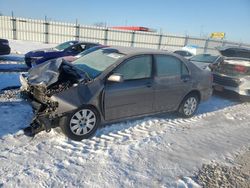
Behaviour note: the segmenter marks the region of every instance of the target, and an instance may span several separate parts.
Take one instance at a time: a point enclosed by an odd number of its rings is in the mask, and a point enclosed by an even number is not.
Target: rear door
[[[122,63],[113,73],[117,73],[123,75],[124,81],[119,83],[115,82],[107,82],[105,86],[104,95],[105,120],[112,120],[129,117],[150,113],[152,112],[154,95],[152,84],[152,55],[139,55],[131,58]]]
[[[154,60],[156,68],[155,83],[155,102],[154,107],[155,111],[168,111],[177,109],[179,105],[183,98],[191,88],[192,82],[190,74],[184,62],[180,59],[174,56],[168,55],[155,55]]]

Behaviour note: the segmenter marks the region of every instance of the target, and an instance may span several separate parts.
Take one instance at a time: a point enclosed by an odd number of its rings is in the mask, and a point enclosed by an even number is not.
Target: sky
[[[226,32],[226,40],[231,40],[237,42],[250,43],[250,0],[136,0],[126,0],[122,1],[116,0],[43,0],[0,0],[0,13],[4,15],[10,15],[13,10],[14,16],[39,19],[44,19],[46,17],[51,20],[71,22],[75,23],[77,18],[79,24],[92,25],[98,23],[106,23],[108,27],[115,26],[142,26],[152,28],[167,34],[196,36],[199,37],[209,36],[213,32]]]

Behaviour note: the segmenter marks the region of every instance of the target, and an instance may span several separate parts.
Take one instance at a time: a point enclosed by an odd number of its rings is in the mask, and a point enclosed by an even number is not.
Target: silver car
[[[250,49],[237,47],[224,47],[219,49],[219,50],[224,57],[223,61],[217,65],[213,67],[214,87],[215,90],[220,91],[232,91],[238,94],[239,94],[240,98],[243,102],[250,99]]]
[[[194,115],[200,102],[209,99],[212,93],[212,76],[209,71],[201,70],[190,62],[175,54],[162,51],[148,49],[117,47],[110,47],[97,50],[78,59],[72,63],[68,63],[61,59],[53,60],[32,68],[27,75],[21,75],[22,89],[31,102],[35,112],[35,117],[30,126],[24,130],[28,135],[33,135],[42,130],[50,131],[50,129],[55,127],[60,126],[63,132],[71,139],[79,141],[92,136],[100,125],[107,123],[165,112],[173,111],[177,111],[184,117],[190,117]]]

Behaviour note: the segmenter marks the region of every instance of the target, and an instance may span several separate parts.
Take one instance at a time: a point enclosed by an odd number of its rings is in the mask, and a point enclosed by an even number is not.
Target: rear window
[[[190,60],[193,61],[208,63],[212,63],[216,61],[217,60],[219,56],[215,56],[208,54],[201,54],[197,55],[191,58]]]

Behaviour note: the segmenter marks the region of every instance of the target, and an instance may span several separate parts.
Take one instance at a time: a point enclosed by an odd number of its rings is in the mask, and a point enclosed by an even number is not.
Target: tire
[[[76,141],[81,141],[81,140],[90,138],[96,131],[100,123],[100,117],[98,112],[95,108],[91,107],[84,107],[82,108],[77,110],[67,115],[63,122],[60,123],[60,126],[64,134],[69,138]]]
[[[196,112],[198,108],[199,104],[199,99],[197,94],[190,94],[186,96],[183,100],[180,106],[178,111],[181,116],[185,118],[189,118],[193,116]]]

